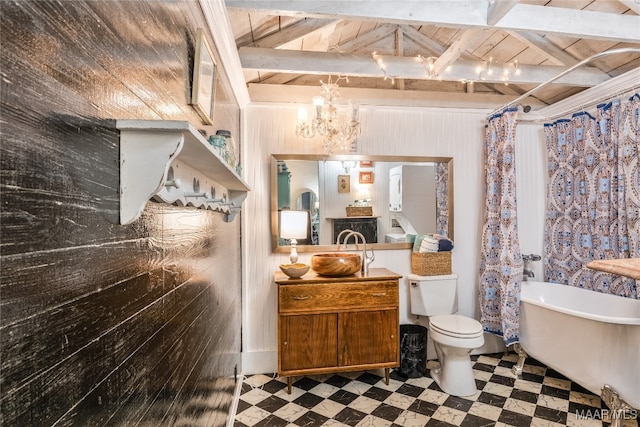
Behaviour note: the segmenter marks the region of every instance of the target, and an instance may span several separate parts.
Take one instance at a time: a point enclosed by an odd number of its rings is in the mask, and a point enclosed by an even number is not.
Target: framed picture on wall
[[[362,184],[373,184],[373,172],[364,172],[364,171],[359,173],[359,183]]]
[[[360,167],[363,168],[369,168],[373,167],[373,161],[360,161],[359,164]]]
[[[214,103],[215,93],[215,86],[217,74],[216,69],[217,65],[203,29],[198,29],[197,33],[191,99],[191,103],[206,124],[213,124]]]
[[[350,175],[338,175],[338,193],[349,193],[350,191]]]

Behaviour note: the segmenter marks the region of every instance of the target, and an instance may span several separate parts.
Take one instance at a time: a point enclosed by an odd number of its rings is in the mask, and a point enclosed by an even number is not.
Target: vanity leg
[[[288,377],[287,378],[287,390],[288,394],[291,394],[292,386],[292,377],[290,376]]]
[[[389,385],[390,375],[390,368],[385,368],[385,381],[386,385]]]

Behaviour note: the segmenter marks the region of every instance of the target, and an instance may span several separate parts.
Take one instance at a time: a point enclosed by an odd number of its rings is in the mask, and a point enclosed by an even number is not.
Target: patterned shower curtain
[[[436,183],[436,232],[441,235],[448,236],[449,224],[449,203],[448,196],[449,192],[448,187],[449,167],[447,163],[442,162],[438,162],[435,167]]]
[[[519,306],[520,286],[524,268],[519,244],[516,211],[515,137],[517,112],[517,108],[512,108],[490,118],[485,128],[485,205],[480,272],[480,296],[481,322],[485,331],[502,336],[506,345],[519,342]]]
[[[634,280],[588,269],[585,265],[592,260],[640,257],[640,169],[638,155],[640,124],[640,97],[637,93],[631,99],[598,105],[596,118],[585,112],[574,114],[572,118],[545,125],[545,132],[548,156],[547,210],[544,247],[545,279],[549,281],[632,298],[640,297]]]

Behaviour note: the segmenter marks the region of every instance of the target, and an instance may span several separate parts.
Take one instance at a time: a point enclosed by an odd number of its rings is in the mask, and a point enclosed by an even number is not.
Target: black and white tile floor
[[[354,372],[294,378],[291,395],[286,391],[286,379],[267,375],[253,375],[244,379],[235,417],[234,427],[293,426],[402,426],[406,427],[485,426],[610,426],[606,404],[598,397],[549,368],[532,359],[527,359],[522,378],[516,379],[510,370],[517,360],[517,354],[478,355],[472,357],[478,391],[474,395],[462,398],[448,395],[441,390],[429,376],[405,379],[393,371],[389,385],[384,384],[383,371]],[[634,413],[624,416],[623,427],[639,427]],[[427,367],[434,368],[436,361],[429,361]]]

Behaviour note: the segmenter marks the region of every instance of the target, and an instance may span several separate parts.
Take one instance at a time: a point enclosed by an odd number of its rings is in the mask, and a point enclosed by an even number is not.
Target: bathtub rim
[[[640,300],[632,299],[610,294],[606,294],[586,289],[551,282],[529,281],[524,281],[521,285],[520,301],[526,303],[534,305],[551,310],[582,318],[606,323],[630,325],[640,325]],[[571,292],[581,293],[592,298],[595,297],[587,293],[595,293],[600,298],[611,300],[625,300],[624,304],[633,305],[637,305],[637,313],[636,317],[628,316],[617,316],[605,315],[597,313],[591,313],[561,306],[555,301],[545,301],[543,295],[530,288],[542,288],[547,289],[553,286],[566,287],[571,288]],[[533,294],[531,297],[529,293]]]

